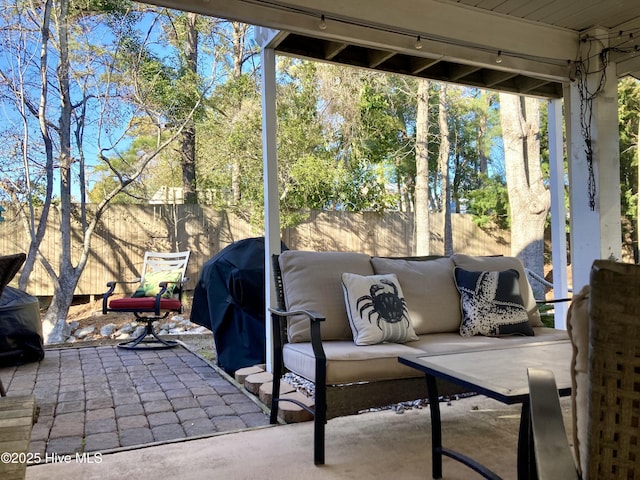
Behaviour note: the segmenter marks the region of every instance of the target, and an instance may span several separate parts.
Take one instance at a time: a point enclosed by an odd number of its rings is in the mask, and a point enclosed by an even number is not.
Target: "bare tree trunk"
[[[39,71],[40,69],[41,88],[37,115],[40,131],[44,146],[46,158],[45,165],[46,186],[43,205],[40,214],[37,226],[36,225],[36,218],[29,173],[29,161],[27,153],[28,132],[25,131],[25,143],[23,147],[25,167],[25,175],[28,180],[29,218],[25,218],[28,229],[30,241],[27,254],[27,258],[21,272],[18,284],[20,289],[26,289],[37,258],[39,249],[45,234],[47,221],[49,215],[53,193],[54,172],[53,151],[53,144],[49,132],[46,118],[48,91],[47,69],[48,63],[48,45],[50,37],[50,28],[52,4],[52,0],[47,0],[42,6],[42,23],[40,28],[41,42]],[[24,101],[20,107],[25,108]],[[23,119],[27,115],[23,113]]]
[[[449,178],[449,161],[450,149],[449,132],[447,108],[447,89],[446,84],[442,84],[439,93],[439,113],[438,118],[440,134],[440,146],[438,160],[438,166],[441,177],[441,194],[442,200],[441,212],[442,228],[444,239],[444,255],[449,255],[453,254],[453,245],[451,219],[451,208]]]
[[[69,329],[66,319],[78,282],[90,256],[92,235],[111,201],[130,184],[140,178],[149,164],[181,135],[184,125],[180,125],[176,132],[161,142],[159,133],[156,151],[142,154],[124,175],[103,153],[112,149],[99,147],[99,159],[116,176],[117,184],[91,212],[87,211],[85,190],[80,186],[80,207],[73,204],[71,195],[75,172],[79,168],[79,178],[84,180],[83,145],[87,93],[91,82],[78,81],[71,66],[73,57],[72,22],[82,13],[70,6],[70,0],[47,0],[43,3],[36,5],[28,12],[30,20],[37,24],[34,34],[39,34],[40,60],[38,65],[41,84],[39,104],[32,103],[28,97],[20,94],[26,84],[23,75],[9,76],[2,70],[3,81],[16,84],[14,90],[19,105],[37,119],[45,155],[46,191],[42,197],[43,205],[39,213],[35,208],[31,196],[31,186],[27,184],[27,193],[30,203],[28,212],[24,210],[23,222],[30,235],[29,253],[19,283],[22,289],[26,287],[35,261],[39,260],[49,277],[53,292],[53,298],[42,320],[45,343],[63,342]],[[57,263],[41,253],[40,247],[52,209],[58,209],[56,251],[59,256]],[[32,164],[40,165],[40,158],[32,159],[27,148],[30,135],[25,131],[23,143],[26,152],[23,156],[26,180],[30,183],[30,168]],[[59,207],[52,204],[55,174],[59,179]],[[20,52],[29,52],[33,45],[26,41],[20,47]],[[75,218],[80,218],[80,228],[71,231]],[[108,102],[101,106],[101,116],[108,112]],[[75,133],[77,153],[72,148],[72,133]],[[79,92],[80,101],[73,102],[72,92]],[[101,66],[111,68],[119,61],[113,56],[111,64]],[[51,106],[52,98],[58,98],[58,106]],[[109,77],[101,73],[101,81]],[[193,109],[199,107],[200,98]],[[186,117],[191,118],[194,110]]]
[[[485,102],[483,106],[483,112],[480,116],[477,133],[476,150],[479,161],[479,169],[480,173],[488,174],[488,159],[483,146],[483,140],[487,132],[487,116],[490,106],[489,95],[483,95],[482,98]]]
[[[233,64],[232,75],[234,80],[239,78],[242,74],[242,68],[245,58],[245,47],[246,35],[248,26],[245,24],[234,22],[232,23],[233,33],[233,42],[232,46],[233,60]],[[241,199],[241,179],[242,171],[239,158],[232,158],[231,175],[232,204],[238,205]],[[240,111],[242,105],[237,105],[235,114]]]
[[[428,147],[428,132],[429,126],[428,121],[429,81],[423,79],[418,81],[416,125],[416,170],[415,193],[415,209],[414,214],[415,218],[416,240],[416,255],[428,255],[430,251],[429,199],[429,184]]]
[[[196,137],[195,122],[191,119],[184,128],[181,135],[182,178],[184,201],[187,204],[197,204],[196,163]],[[198,15],[194,13],[188,13],[186,16],[186,25],[185,54],[187,70],[194,75],[197,75],[198,55],[198,38],[197,21]]]
[[[513,255],[519,257],[526,267],[540,275],[544,274],[544,225],[550,206],[550,194],[543,182],[540,158],[539,125],[539,100],[527,97],[520,97],[512,94],[500,93],[500,103],[501,123],[504,143],[507,186],[511,213],[511,250]],[[533,283],[535,298],[544,298],[544,288]]]
[[[71,194],[72,172],[71,135],[71,119],[72,111],[70,87],[70,68],[68,34],[68,24],[69,0],[60,0],[59,9],[56,13],[55,18],[58,33],[59,51],[58,67],[56,75],[58,83],[60,102],[60,114],[57,128],[60,144],[59,166],[60,184],[60,232],[61,238],[59,264],[59,270],[57,276],[54,271],[49,273],[50,277],[54,284],[54,298],[52,302],[53,308],[49,308],[43,319],[43,335],[46,340],[53,341],[51,334],[66,324],[66,315],[69,307],[60,309],[55,307],[59,304],[64,305],[65,296],[73,295],[78,278],[72,264],[71,251],[71,219],[72,215]]]

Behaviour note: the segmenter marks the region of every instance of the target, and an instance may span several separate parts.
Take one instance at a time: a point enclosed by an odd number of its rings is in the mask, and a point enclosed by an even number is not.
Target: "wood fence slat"
[[[229,212],[218,211],[208,206],[192,205],[113,205],[103,217],[92,239],[91,254],[76,291],[76,295],[98,295],[105,291],[107,281],[139,276],[144,252],[148,250],[171,251],[189,249],[192,253],[188,274],[190,281],[186,288],[193,288],[203,265],[223,248],[238,240],[262,235],[245,220]],[[306,220],[296,227],[282,230],[282,241],[291,249],[325,251],[352,251],[381,256],[407,256],[415,253],[413,233],[413,214],[404,212],[388,212],[383,215],[373,212],[360,212],[312,211]],[[470,215],[453,214],[452,219],[454,251],[474,255],[510,255],[509,232],[485,232],[474,224]],[[4,223],[0,224],[0,244],[3,254],[28,252],[28,239],[14,209],[7,207]],[[57,270],[60,251],[59,212],[53,209],[41,250]],[[50,296],[53,292],[52,283],[42,266],[37,261],[26,291],[37,296]],[[440,254],[444,252],[442,232],[434,224],[442,223],[432,216],[431,254]],[[81,232],[74,231],[74,237],[78,242],[73,251],[74,258],[80,254]],[[17,284],[17,277],[12,284]]]

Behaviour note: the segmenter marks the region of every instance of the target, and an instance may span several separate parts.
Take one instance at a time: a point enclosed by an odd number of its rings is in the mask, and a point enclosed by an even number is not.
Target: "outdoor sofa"
[[[279,308],[272,310],[274,357],[274,379],[280,378],[284,372],[291,372],[315,383],[314,414],[314,463],[324,464],[324,433],[326,420],[364,410],[427,397],[426,383],[423,374],[398,362],[399,355],[448,353],[472,349],[489,349],[535,342],[568,341],[567,331],[544,327],[522,262],[514,257],[486,257],[465,255],[387,258],[344,252],[317,252],[289,250],[275,257],[273,262]],[[276,424],[281,382],[273,381],[271,422]],[[462,392],[459,387],[442,382],[438,389],[444,396]]]

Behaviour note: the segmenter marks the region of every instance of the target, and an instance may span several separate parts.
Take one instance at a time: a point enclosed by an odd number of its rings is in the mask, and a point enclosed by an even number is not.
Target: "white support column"
[[[562,100],[550,100],[548,107],[548,123],[551,203],[552,258],[554,295],[555,299],[567,298],[569,294],[568,288],[567,250],[566,233],[566,211],[564,201],[564,186],[565,182],[563,137],[562,126]],[[554,305],[555,328],[566,329],[566,316],[568,308],[568,302],[559,302]]]
[[[277,171],[277,151],[276,136],[277,132],[276,99],[275,50],[268,48],[261,48],[262,76],[261,80],[262,94],[262,134],[263,156],[264,194],[265,237],[265,293],[266,345],[266,362],[268,371],[272,371],[273,359],[273,352],[271,348],[272,331],[268,307],[276,306],[275,289],[272,272],[271,261],[272,254],[280,253],[281,244],[280,235],[279,202]]]
[[[597,91],[602,81],[602,86],[592,102],[590,129],[593,152],[593,178],[595,182],[595,208],[591,209],[588,186],[589,178],[589,165],[586,153],[587,147],[581,122],[581,98],[578,80],[565,87],[565,112],[569,168],[571,251],[574,293],[589,283],[590,270],[594,259],[621,259],[621,224],[619,160],[619,141],[617,107],[617,89],[616,66],[611,62],[602,65],[599,54],[606,45],[607,30],[592,29],[583,43],[583,57],[586,63],[587,92],[583,92],[583,97]],[[599,39],[591,41],[589,37]]]

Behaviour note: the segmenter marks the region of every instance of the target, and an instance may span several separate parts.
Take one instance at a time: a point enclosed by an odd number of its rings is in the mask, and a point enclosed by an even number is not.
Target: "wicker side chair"
[[[529,370],[532,430],[538,478],[543,479],[573,478],[592,479],[640,479],[640,265],[624,264],[598,259],[592,266],[590,284],[573,299],[568,318],[568,330],[575,350],[571,367],[573,379],[572,405],[574,444],[573,452],[569,447],[557,396],[551,389],[556,387],[551,372]]]

